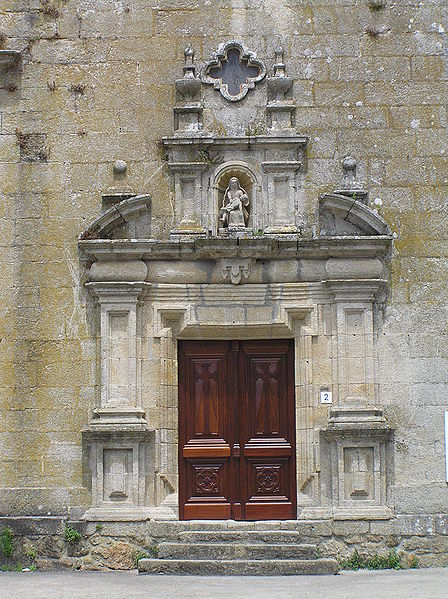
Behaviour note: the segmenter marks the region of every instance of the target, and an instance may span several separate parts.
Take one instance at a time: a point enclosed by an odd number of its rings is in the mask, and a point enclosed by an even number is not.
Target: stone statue
[[[222,206],[220,210],[220,226],[230,228],[245,228],[247,225],[249,214],[247,209],[249,205],[249,198],[245,190],[240,185],[239,179],[236,177],[230,177],[229,184],[224,194]]]

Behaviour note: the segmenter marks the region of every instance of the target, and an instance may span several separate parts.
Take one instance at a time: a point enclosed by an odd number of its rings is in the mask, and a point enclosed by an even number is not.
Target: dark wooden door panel
[[[180,517],[187,519],[206,518],[216,519],[231,518],[232,473],[229,473],[231,449],[229,438],[232,432],[229,426],[229,399],[227,387],[229,364],[229,342],[217,342],[189,341],[180,344],[179,353],[179,449]]]
[[[242,342],[239,360],[239,379],[242,383],[243,395],[241,403],[241,421],[245,422],[241,429],[244,461],[243,466],[244,491],[242,495],[243,505],[243,517],[247,519],[282,519],[295,517],[296,509],[295,458],[294,444],[295,438],[293,360],[292,342],[288,340],[273,340],[261,342]]]
[[[288,340],[257,341],[187,341],[179,344],[179,449],[180,517],[186,519],[198,518],[271,519],[294,518],[296,513],[294,388],[293,354],[292,342]]]
[[[228,461],[207,460],[208,461],[191,460],[187,460],[187,488],[186,499],[183,512],[185,519],[227,519],[231,518],[231,503],[229,495],[229,465]]]

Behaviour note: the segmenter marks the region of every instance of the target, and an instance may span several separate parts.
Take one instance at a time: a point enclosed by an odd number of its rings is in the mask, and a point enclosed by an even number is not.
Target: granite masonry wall
[[[309,137],[303,190],[307,225],[304,235],[310,239],[316,227],[318,197],[341,186],[341,160],[349,154],[357,159],[357,177],[369,194],[367,203],[389,223],[394,235],[387,295],[376,310],[376,398],[395,434],[393,502],[397,519],[383,522],[322,523],[321,545],[328,553],[345,555],[351,547],[394,547],[419,556],[422,564],[446,564],[448,493],[445,471],[444,413],[447,409],[448,367],[448,227],[447,54],[448,8],[444,0],[386,0],[382,3],[359,0],[0,0],[0,49],[20,52],[0,55],[0,513],[5,516],[57,516],[48,529],[7,520],[21,542],[36,544],[41,559],[61,559],[73,567],[113,566],[113,544],[126,543],[120,567],[132,567],[131,552],[148,546],[159,536],[149,524],[135,524],[135,530],[120,532],[107,522],[99,535],[92,523],[82,524],[84,550],[74,557],[64,544],[62,518],[78,518],[92,504],[87,483],[84,478],[81,435],[100,391],[98,314],[84,287],[86,272],[78,257],[77,237],[103,211],[102,196],[112,191],[151,195],[151,236],[167,240],[173,224],[172,192],[160,139],[173,131],[174,81],[181,76],[186,45],[194,47],[198,66],[205,64],[221,42],[237,38],[263,59],[272,72],[275,47],[283,45],[288,74],[294,79],[294,130]],[[204,91],[204,127],[218,135],[265,132],[265,93],[262,83],[233,111],[210,85]],[[318,385],[325,380],[318,363],[332,358],[323,339],[313,348],[313,373]],[[126,174],[118,177],[112,166],[117,159],[127,162]],[[315,428],[324,427],[327,415],[325,406]],[[91,558],[100,544],[103,557]]]

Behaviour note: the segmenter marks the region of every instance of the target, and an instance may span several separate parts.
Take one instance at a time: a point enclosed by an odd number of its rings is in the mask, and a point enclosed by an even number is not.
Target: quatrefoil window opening
[[[266,74],[266,69],[262,62],[255,58],[255,54],[247,50],[240,44],[233,42],[229,42],[221,49],[216,54],[216,58],[209,62],[205,67],[203,73],[203,81],[209,84],[213,84],[215,88],[220,90],[221,95],[228,100],[233,101],[237,101],[245,97],[248,91],[253,88],[257,82],[262,80]]]

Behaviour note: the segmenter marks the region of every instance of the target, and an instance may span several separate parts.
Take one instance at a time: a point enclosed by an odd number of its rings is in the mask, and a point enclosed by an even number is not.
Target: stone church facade
[[[292,1],[287,0],[149,1],[17,1],[1,4],[0,66],[2,270],[0,484],[0,526],[10,526],[17,540],[17,555],[35,547],[41,568],[58,562],[77,568],[132,567],[137,552],[190,531],[262,531],[265,536],[282,529],[316,544],[325,557],[344,559],[356,548],[370,555],[396,549],[405,563],[446,564],[448,544],[448,409],[447,228],[446,48],[447,10],[442,1],[422,2],[378,0]],[[63,536],[69,525],[83,536],[74,548]]]

